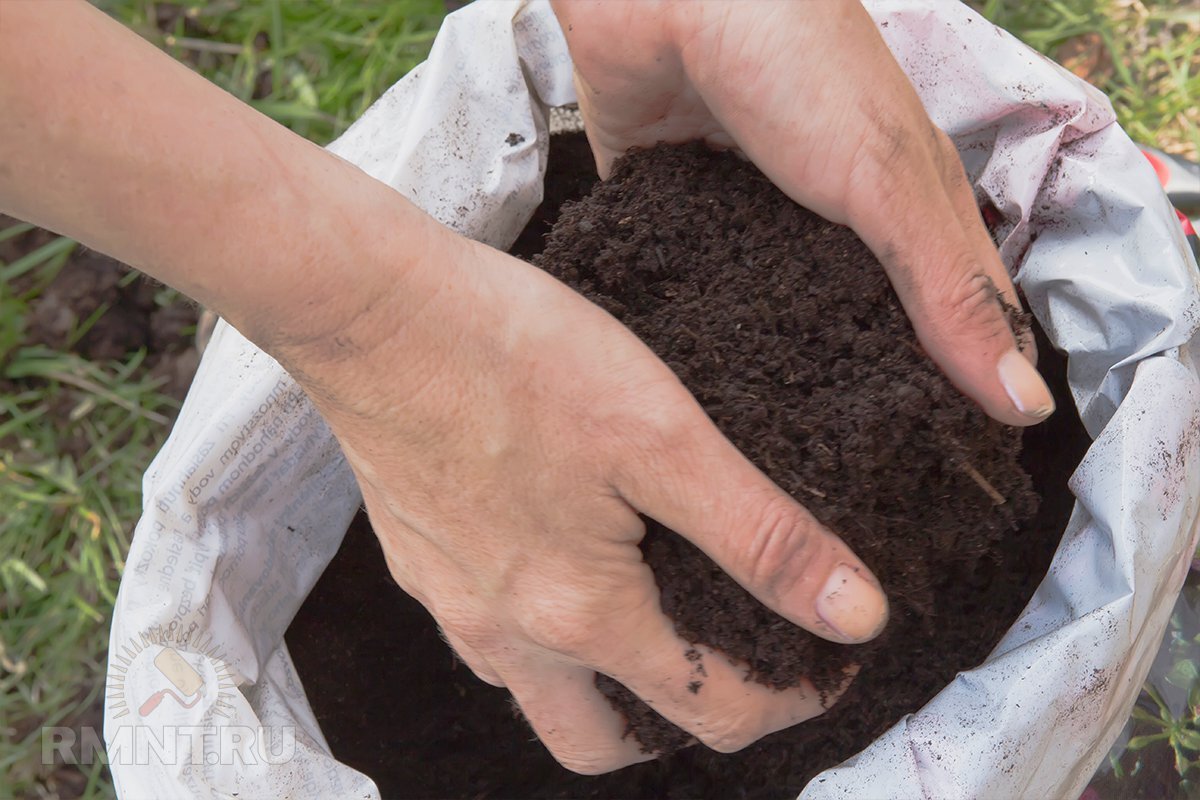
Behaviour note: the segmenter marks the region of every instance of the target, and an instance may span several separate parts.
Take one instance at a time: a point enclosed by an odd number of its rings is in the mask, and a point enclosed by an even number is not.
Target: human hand
[[[924,348],[957,387],[998,420],[1013,425],[1034,425],[1054,412],[1053,398],[1036,370],[1033,343],[1016,341],[997,297],[1019,309],[1013,284],[987,233],[953,143],[928,118],[914,90],[858,0],[810,0],[806,2],[674,0],[627,2],[608,0],[554,0],[574,60],[579,101],[601,175],[606,175],[614,158],[631,148],[700,139],[720,148],[738,147],[790,197],[832,221],[851,226],[881,260]]]
[[[671,371],[649,349],[608,314],[534,267],[444,231],[416,243],[430,258],[405,276],[405,289],[345,328],[341,353],[323,347],[285,353],[285,363],[301,380],[338,437],[356,474],[393,576],[436,617],[449,643],[481,679],[509,689],[539,737],[562,764],[581,773],[600,773],[648,758],[633,739],[623,738],[625,722],[593,685],[597,670],[621,682],[664,716],[711,748],[728,752],[822,712],[822,699],[811,685],[779,692],[746,680],[745,671],[721,656],[704,658],[704,689],[692,692],[695,664],[685,655],[690,648],[660,609],[658,587],[637,546],[644,533],[639,511],[686,536],[771,609],[820,636],[846,642],[869,640],[886,622],[886,602],[873,576],[848,548],[756,469],[723,437]]]
[[[0,97],[9,113],[0,124],[0,206],[113,254],[211,305],[282,362],[318,406],[343,444],[398,582],[429,607],[462,657],[483,679],[507,685],[550,750],[567,766],[585,772],[605,771],[645,758],[623,734],[623,723],[592,685],[595,669],[613,676],[682,728],[717,750],[732,750],[823,710],[812,687],[778,693],[749,682],[723,658],[707,658],[704,691],[692,695],[686,648],[660,610],[655,584],[639,553],[640,511],[689,538],[768,606],[819,635],[845,641],[870,639],[886,622],[887,604],[875,580],[849,550],[747,462],[719,433],[671,372],[625,329],[591,304],[534,268],[450,234],[387,187],[281,128],[195,75],[85,3],[11,4],[0,32]],[[121,86],[119,105],[106,93]]]

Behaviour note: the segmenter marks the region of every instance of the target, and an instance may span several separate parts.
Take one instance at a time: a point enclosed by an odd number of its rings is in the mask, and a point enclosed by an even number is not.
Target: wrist
[[[358,234],[339,242],[339,251],[296,271],[296,281],[273,303],[270,316],[258,315],[254,322],[230,321],[283,365],[321,405],[355,403],[347,382],[377,379],[397,368],[396,359],[420,350],[418,329],[430,322],[432,299],[441,290],[449,271],[457,268],[472,243],[441,225],[385,185],[377,184],[388,197],[359,208],[363,216],[338,218]]]

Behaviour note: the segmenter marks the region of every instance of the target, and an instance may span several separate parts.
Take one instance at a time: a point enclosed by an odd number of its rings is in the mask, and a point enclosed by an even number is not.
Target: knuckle
[[[385,546],[383,552],[386,566],[392,578],[404,592],[428,608],[429,604],[426,596],[417,585],[413,579],[408,568],[408,562],[398,556],[393,549]]]
[[[457,659],[463,663],[482,681],[496,687],[502,687],[506,684],[490,663],[489,657],[505,650],[500,626],[494,619],[454,606],[442,606],[434,616],[440,637],[450,648]]]
[[[678,382],[674,375],[670,374],[652,386],[646,387],[639,393],[630,398],[630,413],[626,419],[621,420],[620,427],[625,430],[625,440],[641,449],[670,451],[674,448],[685,445],[694,437],[701,418],[694,411],[698,409],[693,398]]]
[[[443,627],[439,633],[457,659],[468,667],[473,674],[482,681],[490,685],[501,688],[506,684],[496,671],[476,652],[462,640],[448,633]]]
[[[586,661],[595,650],[596,636],[595,618],[548,593],[519,602],[514,609],[513,614],[517,626],[523,636],[536,646],[577,660]]]
[[[754,719],[745,712],[734,712],[730,714],[725,714],[702,730],[695,733],[696,737],[708,748],[723,754],[735,753],[749,746],[760,738]]]
[[[664,386],[665,391],[649,393],[630,404],[633,411],[616,424],[605,426],[605,438],[596,440],[596,447],[608,455],[612,473],[608,477],[617,486],[636,485],[644,480],[645,475],[658,471],[659,485],[681,487],[696,479],[705,465],[696,456],[698,443],[706,441],[715,433],[711,420],[702,411],[694,398],[680,385]]]
[[[818,533],[815,521],[794,501],[786,497],[771,500],[764,505],[757,524],[741,550],[740,572],[760,594],[773,598],[781,596],[803,571],[809,562]]]
[[[968,335],[986,339],[1012,334],[998,301],[999,295],[998,288],[990,277],[971,264],[951,271],[937,291],[934,304],[930,311],[930,320],[936,329],[948,336]]]
[[[495,672],[481,665],[473,663],[456,651],[455,655],[459,660],[467,666],[475,677],[484,683],[497,688],[505,688],[506,685],[503,679]]]
[[[476,613],[450,607],[442,607],[435,616],[441,629],[452,645],[454,639],[463,642],[469,647],[482,654],[493,652],[501,648],[503,636],[501,627],[495,619]]]

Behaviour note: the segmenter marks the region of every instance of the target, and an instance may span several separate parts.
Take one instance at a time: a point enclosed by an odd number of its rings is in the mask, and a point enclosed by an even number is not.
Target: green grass
[[[72,354],[25,346],[5,359],[0,381],[0,457],[0,651],[0,720],[4,720],[0,750],[0,773],[17,793],[41,784],[46,771],[40,763],[40,725],[96,725],[109,620],[130,531],[140,505],[140,476],[164,430],[174,402],[156,392],[156,382],[141,373],[138,353],[122,364],[94,365]],[[99,765],[86,769],[84,786],[102,794],[106,788]],[[12,297],[5,312],[13,319]]]
[[[1079,45],[1092,54],[1090,69],[1082,69],[1093,83],[1111,98],[1119,121],[1135,140],[1196,159],[1200,156],[1200,3],[1192,0],[979,0],[971,3],[993,21],[1017,35],[1029,45],[1056,60],[1064,60]]]
[[[28,346],[26,332],[32,304],[76,250],[68,239],[52,239],[0,266],[0,797],[111,796],[102,767],[62,772],[40,764],[40,726],[95,724],[102,683],[108,624],[118,577],[140,507],[140,476],[165,436],[174,405],[146,373],[141,352],[111,363],[91,363],[73,354]],[[441,0],[98,0],[108,13],[240,98],[312,140],[323,144],[342,132],[379,94],[424,57],[442,16]],[[1099,55],[1091,79],[1111,96],[1122,124],[1140,141],[1194,156],[1200,151],[1200,9],[1193,3],[1116,0],[980,0],[985,14],[1052,58],[1081,41]],[[28,234],[28,226],[0,227],[0,240]],[[96,320],[75,320],[74,341]]]
[[[444,13],[440,0],[214,0],[210,2],[184,2],[177,0],[99,0],[98,5],[173,56],[189,64],[222,87],[302,135],[323,144],[341,132],[387,88],[425,57]]]

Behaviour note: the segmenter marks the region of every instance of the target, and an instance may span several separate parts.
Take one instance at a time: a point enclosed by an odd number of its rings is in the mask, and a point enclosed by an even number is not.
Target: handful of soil
[[[1004,483],[1012,464],[1008,457],[983,458],[998,443],[1011,453],[1018,432],[1000,429],[958,398],[915,348],[911,333],[874,260],[848,233],[799,211],[750,168],[688,148],[658,156],[665,164],[619,175],[598,190],[604,200],[573,212],[575,229],[610,220],[574,247],[565,227],[552,243],[561,256],[596,249],[562,264],[593,297],[606,303],[663,353],[730,436],[774,478],[847,539],[882,579],[894,612],[883,639],[871,646],[841,647],[813,640],[759,608],[702,559],[659,548],[683,546],[660,529],[651,529],[646,544],[671,614],[728,589],[756,616],[728,628],[748,642],[750,668],[833,674],[849,658],[864,667],[830,713],[764,739],[731,757],[698,747],[602,776],[586,777],[563,770],[514,713],[508,691],[483,685],[451,655],[425,608],[396,587],[365,514],[359,513],[339,551],[288,629],[288,646],[322,729],[336,758],[372,776],[385,797],[690,800],[701,797],[777,800],[794,797],[816,774],[862,750],[908,712],[916,711],[961,671],[978,665],[1009,628],[1045,573],[1075,503],[1066,483],[1091,442],[1074,409],[1064,359],[1034,325],[1044,374],[1060,410],[1045,423],[1022,430],[1022,462],[1042,499],[1035,518],[1016,533],[994,519],[983,536],[972,527],[935,524],[961,512],[963,502],[987,514],[987,501],[954,458],[966,458],[1023,516],[1032,500]],[[582,198],[597,180],[587,139],[579,133],[551,136],[545,199],[512,251],[528,260],[538,254],[564,200]],[[597,281],[601,266],[632,275],[629,294],[647,304],[640,310]],[[783,439],[780,449],[758,447],[750,429],[739,430],[737,404],[747,407],[746,420]],[[760,267],[726,288],[724,273],[740,267],[729,253],[743,253]],[[899,412],[909,385],[926,395],[926,411]],[[971,453],[939,450],[937,443],[959,431]],[[919,483],[922,496],[899,511],[887,510]],[[882,388],[867,396],[867,382],[882,368]],[[1020,768],[998,751],[996,768]],[[872,469],[891,450],[894,464]],[[789,479],[827,494],[823,500]],[[641,705],[626,694],[630,714]]]
[[[794,686],[807,676],[820,692],[837,688],[850,664],[862,665],[850,694],[886,698],[916,648],[940,638],[951,649],[956,638],[979,636],[970,614],[995,576],[999,549],[1008,548],[1038,508],[1029,477],[1020,464],[1021,431],[996,423],[957,391],[926,356],[880,264],[855,234],[796,205],[749,163],[695,144],[634,152],[617,162],[613,176],[580,202],[566,205],[536,263],[608,310],[651,347],[681,379],[725,435],[768,476],[844,539],[877,575],[890,599],[892,619],[883,635],[867,645],[845,646],[821,640],[773,614],[683,538],[650,519],[641,547],[661,589],[663,608],[685,641],[709,645],[746,666],[748,678],[775,688]],[[597,684],[629,721],[629,729],[647,751],[670,752],[686,745],[691,738],[652,711],[621,685],[601,676]],[[825,717],[836,719],[838,704]]]

